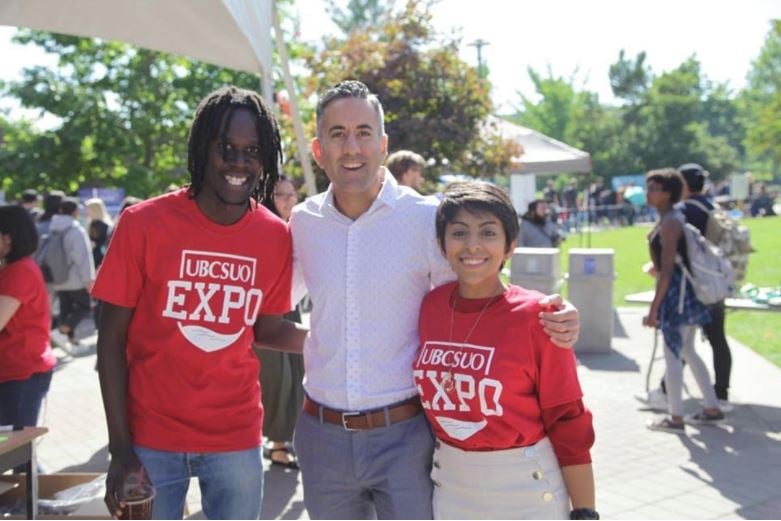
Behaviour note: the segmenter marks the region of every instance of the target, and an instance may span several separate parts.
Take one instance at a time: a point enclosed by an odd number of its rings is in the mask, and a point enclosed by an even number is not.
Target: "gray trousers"
[[[301,469],[305,506],[311,519],[432,519],[432,482],[430,477],[434,439],[426,418],[422,413],[394,425],[363,431],[347,431],[343,427],[321,422],[306,412],[302,412],[296,427],[294,445]]]

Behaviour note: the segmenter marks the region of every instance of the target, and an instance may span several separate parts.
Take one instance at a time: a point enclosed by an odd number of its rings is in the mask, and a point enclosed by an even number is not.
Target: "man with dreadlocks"
[[[277,123],[264,101],[254,92],[226,86],[208,95],[199,105],[190,131],[188,153],[189,187],[142,202],[125,211],[115,231],[92,292],[105,305],[99,325],[98,364],[109,433],[110,463],[105,501],[112,514],[119,514],[127,496],[124,486],[135,472],[156,487],[153,518],[181,518],[190,477],[198,477],[207,518],[259,518],[263,475],[260,452],[262,415],[257,361],[251,350],[252,339],[280,349],[301,345],[306,332],[280,317],[291,309],[291,239],[285,223],[257,202],[272,195],[282,154]]]

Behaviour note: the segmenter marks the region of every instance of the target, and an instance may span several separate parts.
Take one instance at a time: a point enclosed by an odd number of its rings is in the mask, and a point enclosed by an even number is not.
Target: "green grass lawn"
[[[569,248],[587,247],[615,249],[614,263],[616,274],[614,290],[614,306],[625,306],[624,298],[628,294],[653,289],[653,280],[641,270],[642,265],[649,260],[645,237],[651,228],[647,226],[637,226],[592,233],[590,247],[585,236],[572,235],[564,242],[561,263],[562,274],[567,271]],[[746,281],[758,286],[781,286],[781,217],[758,219],[745,219],[741,222],[751,230],[753,244],[757,252],[751,255]],[[758,352],[781,368],[781,312],[732,311],[727,314],[726,328],[728,334]]]

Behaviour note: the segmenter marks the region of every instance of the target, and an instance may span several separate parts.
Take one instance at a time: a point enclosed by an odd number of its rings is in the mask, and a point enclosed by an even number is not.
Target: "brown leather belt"
[[[369,430],[388,426],[411,418],[418,414],[422,409],[419,397],[414,397],[399,403],[383,408],[367,411],[360,411],[354,412],[333,410],[318,404],[306,396],[303,407],[304,411],[324,422],[340,426],[349,431]]]

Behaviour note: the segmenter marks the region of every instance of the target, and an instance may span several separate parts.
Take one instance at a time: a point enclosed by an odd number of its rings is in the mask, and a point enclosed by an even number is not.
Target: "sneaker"
[[[57,328],[51,330],[50,335],[50,339],[52,346],[61,348],[65,352],[70,355],[73,346],[67,334],[63,333]]]
[[[691,414],[685,416],[684,422],[694,425],[718,425],[724,423],[725,417],[723,412],[711,415],[707,414],[704,410],[699,412]]]
[[[676,423],[666,416],[658,419],[650,421],[645,425],[649,430],[674,433],[679,434],[685,434],[685,422]]]
[[[734,405],[730,402],[727,400],[718,400],[718,405],[722,413],[728,413],[733,411],[734,409]]]
[[[647,392],[645,395],[635,395],[635,399],[644,404],[646,408],[658,411],[666,411],[668,407],[666,394],[664,392],[660,387]]]

